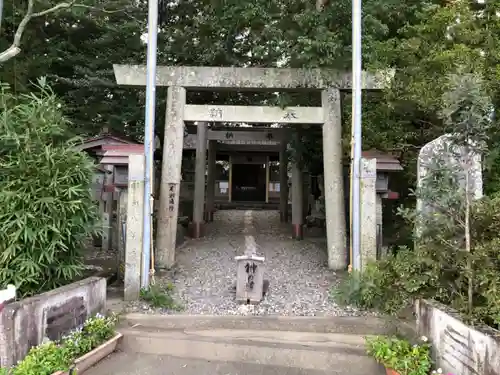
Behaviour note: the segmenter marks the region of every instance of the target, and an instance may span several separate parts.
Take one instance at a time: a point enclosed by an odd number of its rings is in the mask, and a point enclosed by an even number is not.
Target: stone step
[[[299,368],[276,366],[264,364],[215,361],[211,361],[196,359],[188,359],[171,356],[166,356],[119,352],[105,360],[95,367],[87,371],[86,374],[91,375],[108,375],[112,374],[127,375],[240,375],[338,375],[354,374],[351,367],[343,368],[337,367],[333,368],[328,371],[312,370],[307,370]],[[370,372],[370,368],[359,374],[370,375],[382,374],[384,372]]]
[[[125,353],[138,353],[150,355],[184,358],[189,364],[189,360],[216,361],[227,363],[234,363],[267,366],[271,368],[286,368],[333,373],[368,374],[379,374],[380,368],[373,359],[365,355],[364,337],[358,334],[306,332],[294,331],[259,330],[245,329],[200,329],[194,328],[180,329],[156,328],[137,325],[119,330],[125,335],[120,347]]]
[[[89,372],[89,375],[101,375],[115,373],[122,375],[159,375],[165,373],[183,375],[258,375],[324,375],[328,374],[373,375],[382,374],[383,370],[374,360],[366,355],[364,336],[376,334],[391,334],[397,331],[392,321],[372,316],[362,317],[289,317],[227,316],[153,315],[135,313],[123,316],[119,330],[125,335],[119,349],[123,352],[115,355]]]
[[[230,316],[186,315],[166,315],[130,313],[121,317],[122,327],[138,326],[150,328],[178,330],[204,330],[213,329],[253,330],[306,332],[325,333],[337,333],[367,335],[389,335],[398,332],[398,322],[392,319],[372,316],[362,316],[358,317],[344,316],[312,317],[276,316]]]

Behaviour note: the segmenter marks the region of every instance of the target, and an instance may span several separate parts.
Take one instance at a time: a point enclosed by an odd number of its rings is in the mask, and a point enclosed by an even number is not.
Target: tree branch
[[[28,7],[25,15],[18,26],[11,46],[4,51],[0,53],[0,64],[5,62],[18,55],[21,51],[20,47],[23,34],[27,26],[32,19],[54,13],[64,9],[68,9],[74,7],[78,7],[96,10],[107,13],[125,12],[122,10],[118,10],[112,11],[98,8],[81,4],[77,4],[75,0],[60,3],[48,9],[38,12],[34,12],[34,0],[28,0]]]

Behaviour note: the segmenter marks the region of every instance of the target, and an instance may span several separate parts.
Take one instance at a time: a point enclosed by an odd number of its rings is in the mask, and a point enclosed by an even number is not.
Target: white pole
[[[145,178],[143,228],[143,248],[142,267],[141,288],[149,288],[149,279],[151,248],[152,220],[152,176],[153,166],[154,144],[155,113],[156,95],[155,96],[156,87],[157,42],[158,24],[158,0],[148,0],[148,28],[147,51],[147,74],[146,95],[145,118],[144,148],[145,158]]]
[[[352,223],[351,238],[352,254],[351,265],[355,271],[361,271],[360,241],[361,239],[361,213],[360,190],[360,172],[362,149],[361,102],[362,89],[361,74],[362,60],[361,49],[362,37],[361,32],[362,28],[361,24],[362,20],[362,0],[352,0],[352,68],[353,74],[352,97],[352,127],[353,153],[351,182],[352,186],[352,208],[351,217]]]

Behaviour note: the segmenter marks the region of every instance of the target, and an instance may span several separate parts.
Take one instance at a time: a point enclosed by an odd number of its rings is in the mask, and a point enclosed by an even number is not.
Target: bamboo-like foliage
[[[96,230],[97,210],[92,198],[91,185],[94,169],[93,161],[84,153],[76,151],[74,147],[80,140],[69,137],[68,127],[70,123],[62,114],[62,106],[45,82],[41,78],[38,93],[25,96],[15,96],[4,86],[0,92],[0,224],[0,285],[15,284],[19,289],[20,295],[29,295],[54,288],[72,280],[80,274],[83,268],[82,242]]]

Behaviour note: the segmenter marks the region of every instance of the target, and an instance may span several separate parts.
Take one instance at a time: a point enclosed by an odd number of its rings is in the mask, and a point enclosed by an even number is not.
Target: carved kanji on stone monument
[[[264,262],[265,258],[252,254],[246,254],[244,255],[235,257],[237,264],[236,300],[240,303],[249,303],[254,304],[259,303],[262,299],[264,291]]]

